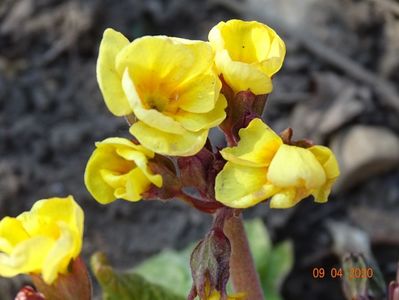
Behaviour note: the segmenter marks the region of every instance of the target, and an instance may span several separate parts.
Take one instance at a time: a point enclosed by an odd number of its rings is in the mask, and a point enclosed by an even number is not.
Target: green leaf
[[[284,241],[274,247],[269,258],[268,264],[266,270],[266,275],[263,279],[263,284],[265,293],[270,292],[268,293],[276,292],[279,294],[282,285],[286,277],[292,269],[294,262],[294,255],[293,246],[291,241]],[[281,299],[281,296],[275,298],[269,297],[269,299]]]
[[[117,272],[109,265],[104,255],[100,253],[95,253],[91,259],[91,265],[94,274],[102,288],[104,300],[184,300],[185,298],[174,293],[168,289],[159,285],[149,282],[140,275],[132,272]],[[163,270],[159,269],[159,277],[162,277]]]
[[[178,252],[170,250],[164,250],[159,254],[152,257],[142,263],[133,269],[135,273],[139,274],[148,281],[170,289],[172,291],[178,295],[186,297],[191,289],[192,284],[192,280],[190,268],[190,256],[193,249],[193,245],[181,252]]]
[[[261,274],[265,272],[269,258],[272,246],[270,237],[268,232],[261,219],[254,219],[252,220],[246,221],[244,225],[247,235],[250,247],[258,273]]]
[[[260,277],[262,287],[268,300],[281,300],[280,292],[281,286],[286,277],[293,267],[294,259],[293,244],[289,241],[285,241],[273,247],[271,241],[268,231],[261,219],[255,219],[246,222],[245,226],[250,246],[254,259],[256,267]]]

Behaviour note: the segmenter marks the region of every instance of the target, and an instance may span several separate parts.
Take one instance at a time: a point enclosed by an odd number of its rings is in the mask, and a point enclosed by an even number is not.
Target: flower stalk
[[[243,292],[245,295],[245,299],[258,300],[264,300],[265,298],[260,282],[258,274],[255,268],[254,261],[249,246],[248,240],[244,228],[241,214],[237,215],[233,214],[224,224],[224,231],[230,242],[231,246],[230,269],[230,274],[235,292]]]
[[[177,197],[191,206],[194,207],[199,210],[208,213],[214,213],[217,209],[222,207],[222,206],[219,202],[215,201],[213,202],[202,200],[187,194],[182,191],[181,190],[177,196]]]

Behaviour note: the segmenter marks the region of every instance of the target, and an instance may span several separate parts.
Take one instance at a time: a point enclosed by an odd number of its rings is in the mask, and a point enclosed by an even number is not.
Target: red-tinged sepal
[[[177,160],[182,184],[186,188],[188,187],[195,188],[202,197],[208,201],[215,202],[215,188],[214,190],[215,179],[217,175],[222,169],[226,162],[222,157],[219,152],[214,153],[208,147],[204,147],[198,154],[188,157],[179,157]]]
[[[168,158],[160,155],[156,155],[148,164],[149,168],[151,169],[154,174],[161,174],[163,181],[162,187],[159,188],[154,185],[151,186],[149,190],[148,190],[142,194],[143,199],[149,199],[166,200],[176,198],[179,194],[182,187],[181,183],[177,175],[176,169],[172,161]]]
[[[206,193],[208,188],[209,183],[208,178],[208,172],[214,159],[214,154],[208,149],[205,147],[199,152],[195,156],[183,157],[177,157],[177,163],[179,168],[181,181],[184,187],[191,187],[197,189],[201,193]]]
[[[162,200],[179,199],[185,202],[199,210],[206,213],[213,213],[217,209],[224,206],[218,202],[202,198],[197,198],[183,191],[184,186],[181,181],[171,160],[165,157],[157,156],[149,162],[149,166],[153,172],[161,175],[163,179],[163,185],[159,188],[153,185],[145,192],[142,195],[143,199],[153,199]],[[193,172],[195,167],[199,167],[195,159],[191,161],[196,165],[190,167]],[[186,176],[194,176],[189,174]]]
[[[281,138],[284,144],[291,145],[303,148],[308,148],[314,146],[314,142],[308,139],[296,140],[291,139],[293,138],[293,132],[292,128],[287,128],[281,132],[280,135]]]
[[[79,257],[71,262],[69,266],[66,274],[59,274],[56,280],[53,284],[49,285],[45,283],[40,275],[31,274],[32,281],[39,292],[43,294],[45,299],[54,300],[90,300],[92,297],[92,289],[90,280],[87,269],[82,259]]]
[[[225,135],[230,146],[237,144],[239,139],[238,132],[240,129],[246,127],[253,118],[260,118],[263,112],[268,96],[267,94],[261,95],[256,95],[249,91],[241,91],[235,94],[223,79],[223,77],[221,78],[222,84],[222,92],[226,98],[228,103],[228,106],[226,110],[226,118],[220,126]]]
[[[44,300],[46,299],[43,294],[36,291],[33,287],[29,286],[24,286],[26,287],[21,288],[17,295],[16,294],[15,300]]]

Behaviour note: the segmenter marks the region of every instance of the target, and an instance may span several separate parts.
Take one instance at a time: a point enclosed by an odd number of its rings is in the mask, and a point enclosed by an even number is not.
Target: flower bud
[[[225,299],[226,295],[226,287],[229,277],[229,262],[231,251],[231,247],[229,241],[220,228],[213,228],[202,241],[201,240],[192,253],[190,262],[193,281],[193,286],[190,294],[189,299],[193,300],[198,295],[202,300],[218,299],[215,295],[215,290],[222,298],[220,299]]]
[[[211,44],[216,51],[215,62],[219,74],[222,74],[225,81],[232,89],[236,93],[249,90],[256,95],[269,94],[272,90],[272,86],[271,77],[281,68],[285,55],[286,50],[284,43],[274,30],[264,24],[254,21],[230,20],[226,22],[221,22],[212,28],[208,37]]]
[[[142,199],[142,194],[150,189],[152,185],[161,187],[163,183],[161,175],[153,173],[149,166],[150,159],[154,158],[154,152],[123,138],[108,138],[101,142],[96,143],[97,149],[94,151],[87,164],[85,172],[85,184],[90,193],[99,203],[106,204],[114,201],[119,198],[130,201],[138,201]]]

